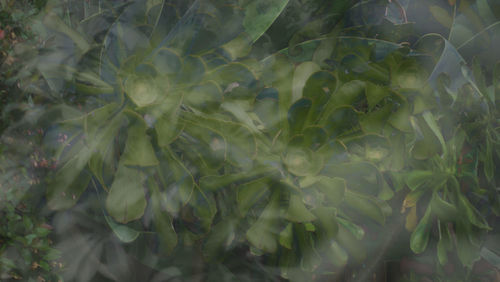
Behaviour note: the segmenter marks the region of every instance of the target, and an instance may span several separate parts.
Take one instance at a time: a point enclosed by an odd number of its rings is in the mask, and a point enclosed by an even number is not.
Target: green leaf
[[[447,263],[448,259],[448,253],[446,253],[452,249],[452,243],[450,234],[448,228],[447,224],[442,224],[444,223],[439,222],[439,239],[440,237],[437,247],[437,254],[439,262],[441,265],[445,265]]]
[[[261,199],[265,195],[269,192],[269,186],[266,179],[259,179],[258,180],[252,181],[238,186],[237,191],[237,198],[238,208],[242,216],[245,216],[249,209]]]
[[[171,214],[176,214],[180,209],[188,203],[194,192],[195,188],[195,182],[191,173],[184,165],[174,152],[168,150],[164,151],[168,165],[164,166],[163,161],[161,167],[162,171],[167,171],[170,173],[166,175],[161,174],[164,180],[165,186],[167,189],[167,194],[170,196],[167,198],[166,207]]]
[[[433,213],[436,214],[439,219],[445,222],[450,221],[452,221],[457,218],[458,212],[455,206],[445,201],[440,197],[436,191],[435,191],[431,199],[430,205],[432,208]]]
[[[288,249],[292,250],[293,238],[293,225],[294,224],[290,223],[280,232],[279,239],[279,241],[280,245]]]
[[[290,108],[288,112],[288,122],[290,129],[290,133],[292,136],[298,134],[302,131],[303,127],[306,126],[307,118],[310,110],[312,106],[312,102],[310,99],[302,98],[295,102]]]
[[[469,201],[463,194],[459,193],[457,193],[460,209],[464,214],[465,212],[466,217],[470,223],[482,229],[491,230],[491,227],[488,226],[488,224],[485,219],[480,213]]]
[[[323,234],[325,239],[330,240],[328,239],[334,238],[338,231],[338,223],[336,219],[336,209],[332,207],[319,207],[312,210],[312,211],[317,218],[319,223],[320,229]]]
[[[149,137],[146,132],[147,127],[144,123],[139,121],[129,126],[128,131],[128,135],[126,144],[124,152],[121,158],[123,165],[132,166],[141,166],[139,167],[155,166],[159,164],[159,162],[156,156]]]
[[[228,251],[232,243],[235,238],[235,225],[233,221],[229,220],[223,220],[213,226],[211,231],[203,246],[203,254],[206,258],[211,259],[219,258],[221,254]]]
[[[381,100],[390,95],[390,93],[388,89],[380,85],[375,84],[370,82],[366,82],[366,86],[365,93],[367,99],[369,110],[372,110]]]
[[[140,218],[143,214],[146,207],[146,202],[143,185],[145,178],[144,173],[137,169],[129,168],[122,163],[120,163],[106,200],[106,208],[109,214],[119,223],[126,223]]]
[[[276,252],[278,245],[277,243],[279,234],[279,230],[277,230],[277,222],[279,215],[279,210],[278,193],[274,193],[270,198],[270,200],[258,219],[250,228],[246,233],[246,237],[249,243],[258,249],[268,253],[272,253]]]
[[[431,185],[431,183],[435,183],[435,179],[439,176],[436,172],[424,170],[413,170],[410,172],[406,173],[405,177],[405,181],[408,186],[410,190],[414,191],[421,188],[421,187],[428,188],[436,188],[434,187],[426,187]],[[444,179],[442,185],[447,180],[445,179]]]
[[[130,75],[125,81],[123,88],[125,92],[130,98],[138,107],[142,107],[150,105],[157,101],[168,89],[168,81],[166,77],[159,77],[155,78],[148,76]]]
[[[430,12],[437,21],[442,25],[447,28],[451,28],[452,24],[453,24],[453,20],[452,18],[447,11],[439,6],[435,5],[430,5],[429,8]]]
[[[337,217],[336,220],[345,228],[351,233],[352,233],[354,237],[358,240],[362,240],[364,237],[365,233],[364,229],[359,226],[348,220],[343,219],[339,217]]]
[[[345,203],[352,208],[363,215],[368,217],[374,220],[378,223],[383,225],[385,222],[385,216],[381,206],[377,204],[375,197],[365,195],[355,192],[346,189],[345,196]]]
[[[309,149],[309,148],[292,147],[288,149],[283,161],[289,171],[294,174],[298,176],[315,175],[320,171],[323,166],[323,156]]]
[[[292,94],[292,102],[296,101],[303,97],[303,95],[306,83],[311,76],[316,72],[320,70],[320,66],[313,62],[309,61],[308,62],[304,62],[295,67],[295,70],[293,75]]]
[[[429,206],[426,211],[424,215],[411,235],[410,242],[410,247],[414,253],[418,254],[423,252],[426,248],[429,240],[431,223],[431,206]]]
[[[250,36],[253,42],[260,38],[282,12],[289,0],[258,0],[256,1],[250,1],[248,5],[244,7],[245,11],[245,17],[243,23],[244,28],[246,33]]]
[[[332,178],[324,176],[317,176],[317,182],[311,186],[323,193],[328,200],[336,206],[343,202],[345,193],[347,188],[346,187],[346,182],[344,179],[337,177]]]
[[[178,241],[176,232],[173,226],[172,218],[166,210],[166,206],[165,199],[161,194],[157,183],[153,179],[148,179],[148,185],[150,189],[151,195],[151,199],[153,215],[153,222],[155,229],[159,235],[162,249],[168,254],[172,252],[177,244]]]
[[[107,223],[113,232],[118,238],[121,242],[128,243],[130,243],[136,240],[140,234],[140,232],[125,225],[119,224],[115,222],[112,218],[108,216],[104,216],[105,219]]]
[[[390,115],[388,122],[395,128],[403,132],[410,132],[412,131],[412,127],[410,121],[411,112],[410,107],[408,103],[405,103],[399,107],[397,111]]]
[[[329,250],[327,253],[330,260],[334,265],[341,268],[344,267],[347,263],[348,259],[348,255],[347,253],[336,241],[332,241],[330,245],[329,246]]]
[[[363,261],[366,257],[366,252],[364,247],[359,240],[358,241],[354,235],[347,229],[341,224],[338,231],[337,235],[335,239],[343,249],[345,249],[348,253],[355,261],[359,262]]]
[[[289,206],[286,215],[286,219],[293,222],[297,222],[300,223],[314,221],[316,218],[313,213],[310,212],[305,206],[300,196],[293,194],[291,196],[290,194]]]
[[[462,221],[458,221],[456,225],[456,229],[457,253],[459,258],[463,265],[471,269],[476,261],[480,260],[480,245],[476,244],[477,243],[472,242],[471,237],[472,233],[471,226],[467,223]]]

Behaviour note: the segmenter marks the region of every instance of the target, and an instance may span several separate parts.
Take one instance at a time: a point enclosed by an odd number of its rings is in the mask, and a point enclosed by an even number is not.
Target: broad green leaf
[[[176,232],[173,226],[172,218],[166,210],[166,204],[164,198],[161,194],[157,183],[154,180],[150,179],[148,181],[148,185],[150,189],[153,214],[153,221],[155,229],[158,233],[160,237],[161,243],[162,248],[169,254],[173,251],[178,241]]]
[[[341,268],[345,266],[347,263],[348,259],[348,255],[346,251],[335,241],[332,241],[329,247],[329,251],[327,253],[330,260],[334,265]]]
[[[352,233],[357,240],[361,240],[364,238],[365,232],[363,228],[359,226],[348,220],[337,217],[336,220],[345,228],[351,233]]]
[[[337,92],[333,94],[327,104],[326,109],[338,107],[342,105],[346,105],[350,106],[359,100],[364,96],[365,92],[366,83],[364,81],[356,80],[352,80],[340,86]]]
[[[261,179],[253,181],[240,185],[237,189],[237,198],[238,208],[242,216],[245,216],[249,209],[256,203],[266,194],[269,192],[269,187],[266,180]]]
[[[324,238],[328,240],[334,238],[338,231],[338,223],[336,219],[336,209],[332,207],[319,207],[312,210],[312,211],[318,220],[320,229],[324,233]]]
[[[430,5],[429,8],[430,12],[437,21],[442,25],[447,28],[451,28],[453,23],[453,18],[449,15],[448,11],[447,11],[439,6],[435,5]]]
[[[302,131],[303,127],[307,125],[306,123],[309,112],[312,106],[312,102],[310,99],[302,98],[294,103],[290,108],[288,112],[288,122],[290,129],[290,133],[293,137],[293,135],[298,134]]]
[[[305,225],[301,224],[294,224],[294,233],[297,240],[298,249],[301,255],[300,265],[302,270],[307,272],[311,272],[315,270],[320,265],[321,261],[321,257],[317,253],[314,244],[312,233],[308,231]]]
[[[405,177],[405,181],[408,186],[410,190],[414,191],[427,184],[431,182],[431,181],[435,176],[436,173],[432,171],[422,170],[413,170],[410,172],[406,173]]]
[[[66,24],[56,13],[50,12],[44,17],[43,22],[44,25],[52,29],[62,33],[68,36],[75,44],[79,49],[81,55],[90,49],[90,45],[86,38],[75,29],[73,29]]]
[[[146,207],[146,202],[143,185],[145,178],[144,173],[137,169],[133,168],[129,168],[122,163],[118,167],[118,168],[106,200],[106,208],[109,214],[119,223],[126,223],[140,218],[143,214]]]
[[[201,222],[202,227],[203,227],[205,232],[209,232],[212,226],[212,222],[217,212],[217,208],[215,200],[213,194],[205,194],[196,184],[193,194],[190,198],[189,204],[193,208],[194,214]]]
[[[303,93],[304,87],[309,78],[313,75],[312,74],[320,70],[320,67],[316,63],[308,61],[310,62],[305,62],[295,67],[293,78],[292,93],[292,103],[298,100],[304,96]]]
[[[359,121],[361,128],[364,133],[375,133],[380,134],[387,125],[387,120],[391,115],[393,106],[389,103],[379,109],[369,112],[360,116]]]
[[[407,102],[399,107],[397,111],[390,115],[388,122],[397,129],[403,132],[410,132],[412,131],[412,127],[410,122],[410,118],[411,114],[410,106]]]
[[[436,214],[439,219],[445,222],[448,221],[453,221],[457,216],[458,211],[454,205],[445,201],[439,196],[437,192],[434,192],[431,200],[430,205],[432,208],[433,213]]]
[[[182,68],[183,63],[179,55],[172,50],[165,48],[160,48],[154,53],[151,64],[152,63],[158,71],[160,75],[175,74],[180,72]]]
[[[250,1],[248,5],[244,7],[245,11],[245,17],[243,23],[246,32],[254,42],[263,35],[281,13],[289,1],[287,0],[257,0],[255,1]]]
[[[108,216],[104,216],[105,219],[107,223],[112,230],[115,235],[117,236],[120,241],[126,243],[130,243],[136,240],[140,234],[140,232],[125,225],[119,224],[115,222],[112,218]]]
[[[129,126],[128,131],[128,135],[126,144],[124,152],[121,158],[121,162],[123,162],[123,165],[132,166],[141,166],[139,167],[155,166],[159,164],[159,162],[157,158],[149,137],[146,132],[147,127],[143,122],[138,121]]]
[[[287,151],[283,161],[287,168],[290,172],[298,176],[315,175],[320,171],[323,166],[323,156],[307,148],[291,147]]]
[[[410,247],[414,253],[418,254],[423,252],[426,248],[429,240],[431,223],[431,212],[432,210],[430,206],[429,206],[426,211],[416,228],[411,235],[410,242]]]
[[[316,218],[313,213],[310,212],[305,206],[303,202],[301,197],[299,195],[291,194],[290,197],[288,209],[286,215],[286,219],[292,222],[296,222],[300,223],[314,221]]]
[[[319,176],[317,181],[312,187],[317,189],[324,194],[327,199],[336,206],[343,202],[345,193],[347,188],[346,187],[346,182],[344,179],[336,177],[331,178],[324,176]]]
[[[329,113],[324,115],[320,124],[328,134],[330,138],[337,138],[341,136],[344,136],[357,131],[359,128],[359,122],[358,118],[359,114],[350,106],[341,106],[334,109]]]
[[[49,181],[47,192],[48,203],[47,204],[51,209],[55,210],[68,209],[76,203],[83,192],[87,189],[91,176],[86,172],[82,170],[86,164],[87,159],[90,158],[90,152],[84,153],[82,151],[82,155],[78,155],[74,157],[64,165],[61,169],[58,170],[54,178]],[[86,153],[88,157],[85,157]]]
[[[142,107],[150,105],[157,101],[164,93],[168,91],[168,81],[166,77],[159,77],[155,78],[148,76],[130,75],[124,82],[123,90],[138,107]]]
[[[341,224],[338,231],[336,238],[335,238],[338,243],[355,261],[359,262],[363,261],[366,257],[366,253],[365,249],[359,240],[358,241],[354,235],[347,229]]]
[[[180,209],[188,203],[194,192],[195,188],[195,182],[191,173],[184,165],[175,153],[170,150],[164,150],[165,156],[168,163],[165,167],[163,161],[161,166],[163,174],[169,173],[167,175],[163,176],[164,182],[167,189],[166,193],[168,194],[166,205],[167,211],[175,215]]]
[[[442,224],[444,223],[439,222],[439,241],[437,247],[437,254],[439,262],[441,265],[445,265],[447,263],[448,259],[448,253],[452,248],[452,243],[451,236],[449,232],[447,224]]]
[[[376,202],[374,197],[367,196],[359,193],[348,190],[346,190],[344,200],[347,205],[363,215],[368,217],[374,220],[378,223],[383,225],[385,222],[385,217],[384,213],[382,209]]]
[[[288,249],[292,250],[293,238],[293,225],[294,224],[290,223],[280,232],[279,239],[279,241],[280,245]]]
[[[366,86],[365,93],[367,99],[369,110],[372,110],[381,100],[390,95],[390,94],[389,90],[382,86],[370,82],[366,82]]]
[[[480,245],[477,244],[471,241],[472,232],[471,227],[468,223],[462,221],[458,221],[456,225],[456,233],[457,251],[458,257],[463,265],[471,269],[476,261],[480,260]]]
[[[224,51],[228,53],[231,60],[234,60],[247,56],[248,54],[251,50],[251,44],[252,38],[250,38],[248,34],[242,33],[229,42],[221,46],[224,50]]]
[[[277,230],[277,221],[279,216],[278,205],[279,205],[278,198],[278,194],[274,193],[270,198],[269,202],[265,208],[256,222],[251,225],[250,229],[246,233],[246,237],[249,243],[258,249],[263,251],[267,253],[272,253],[276,252],[278,246],[278,242],[279,230]]]
[[[213,226],[211,231],[203,246],[203,254],[206,258],[211,259],[215,259],[219,257],[223,253],[228,251],[232,243],[235,238],[235,225],[233,221],[229,220],[223,220]]]
[[[463,194],[459,193],[457,193],[460,209],[464,214],[465,212],[466,217],[470,223],[482,229],[484,229],[491,230],[491,229],[485,219],[480,213],[469,201]]]

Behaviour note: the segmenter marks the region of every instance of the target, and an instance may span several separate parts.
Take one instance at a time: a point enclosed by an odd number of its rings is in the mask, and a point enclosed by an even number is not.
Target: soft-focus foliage
[[[42,40],[16,77],[25,90],[28,103],[18,106],[25,116],[3,134],[11,140],[17,131],[38,128],[42,133],[35,150],[45,161],[40,172],[38,158],[28,170],[40,173],[40,185],[34,185],[35,201],[54,227],[54,236],[64,264],[63,277],[69,281],[111,280],[162,281],[173,277],[190,280],[272,280],[278,277],[300,281],[329,280],[366,281],[372,277],[417,281],[425,276],[436,281],[489,281],[499,275],[500,262],[498,240],[500,140],[500,59],[495,49],[499,41],[500,6],[492,1],[394,1],[240,0],[52,1],[33,20],[33,29]],[[390,270],[391,261],[399,262],[398,271]],[[31,152],[19,152],[19,162]],[[3,177],[6,188],[14,185]]]

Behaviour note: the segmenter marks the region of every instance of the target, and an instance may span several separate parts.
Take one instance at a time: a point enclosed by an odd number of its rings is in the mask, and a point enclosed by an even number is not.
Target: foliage
[[[426,272],[413,261],[404,276],[412,281],[423,275],[439,281],[484,281],[498,275],[500,249],[497,245],[499,201],[497,168],[500,160],[499,101],[500,66],[495,48],[500,33],[495,32],[500,14],[493,1],[407,1],[379,2],[273,0],[269,1],[122,1],[50,1],[34,23],[39,34],[48,41],[28,63],[31,67],[17,77],[38,100],[26,114],[37,113],[36,125],[44,129],[41,150],[57,167],[44,171],[45,205],[55,212],[54,224],[68,225],[64,215],[81,214],[74,230],[101,230],[105,234],[78,237],[79,246],[94,245],[87,258],[72,258],[66,254],[69,243],[63,240],[59,245],[68,264],[66,279],[74,279],[72,269],[85,260],[85,277],[102,276],[114,280],[126,274],[117,270],[127,262],[113,263],[113,252],[166,275],[205,273],[208,278],[223,274],[229,279],[272,279],[279,275],[286,279],[304,281],[333,277],[366,281],[380,261],[392,258],[405,262],[404,256],[419,257],[430,270]],[[440,26],[435,34],[419,25],[429,14]],[[492,266],[474,276],[472,271],[485,261]],[[395,235],[403,234],[405,249],[394,242]],[[181,256],[194,256],[196,263],[180,260]],[[450,276],[449,267],[456,267],[459,277]],[[108,237],[110,229],[121,244]],[[210,267],[202,262],[218,262]]]

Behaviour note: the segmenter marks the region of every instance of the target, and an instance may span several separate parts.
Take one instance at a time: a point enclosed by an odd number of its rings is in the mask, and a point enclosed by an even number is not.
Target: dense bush
[[[53,1],[49,1],[41,13],[32,18],[33,30],[41,40],[31,50],[14,78],[25,91],[17,108],[23,115],[4,132],[5,149],[19,163],[29,162],[30,190],[24,200],[54,227],[51,237],[61,254],[61,276],[66,280],[162,281],[167,279],[194,280],[319,280],[366,281],[372,279],[399,281],[492,281],[499,276],[498,216],[500,212],[498,186],[500,70],[498,51],[500,6],[492,1],[317,1],[313,0],[109,1]],[[18,151],[15,140],[28,131],[39,134],[29,147]],[[46,236],[47,229],[16,231]],[[6,233],[18,228],[9,226],[19,218],[9,216]],[[5,165],[4,171],[18,172],[19,165]],[[14,189],[5,177],[5,189]]]

